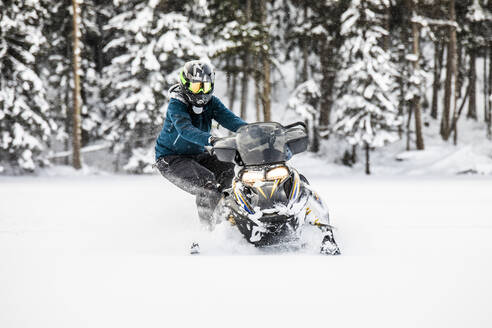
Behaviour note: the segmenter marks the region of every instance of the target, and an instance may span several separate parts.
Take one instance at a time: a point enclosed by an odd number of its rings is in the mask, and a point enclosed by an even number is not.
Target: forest
[[[376,149],[403,139],[407,150],[425,150],[427,133],[438,135],[445,143],[460,144],[460,121],[476,121],[483,140],[492,140],[492,1],[488,0],[241,0],[59,0],[0,0],[0,174],[26,174],[54,164],[72,165],[77,169],[84,165],[83,156],[95,150],[105,150],[112,169],[118,172],[147,173],[152,171],[155,138],[161,129],[169,98],[168,89],[177,82],[178,72],[186,61],[199,58],[209,59],[223,78],[222,102],[249,122],[279,120],[287,110],[294,113],[309,126],[310,151],[323,157],[323,142],[334,141],[346,150],[340,162],[348,166],[363,160],[366,173],[370,174],[370,154]]]

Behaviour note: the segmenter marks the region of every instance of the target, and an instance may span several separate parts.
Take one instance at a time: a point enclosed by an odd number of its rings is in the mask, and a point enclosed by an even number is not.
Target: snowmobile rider
[[[234,173],[234,164],[219,161],[216,156],[208,153],[204,147],[213,145],[217,138],[210,134],[212,118],[222,126],[233,132],[247,123],[230,111],[217,97],[213,96],[215,79],[215,73],[212,65],[200,60],[196,60],[185,63],[179,74],[180,83],[171,87],[169,91],[170,99],[163,128],[156,141],[155,149],[156,159],[156,165],[162,175],[178,187],[196,196],[196,203],[199,217],[202,223],[209,224],[213,211],[220,199],[222,190],[230,187]]]

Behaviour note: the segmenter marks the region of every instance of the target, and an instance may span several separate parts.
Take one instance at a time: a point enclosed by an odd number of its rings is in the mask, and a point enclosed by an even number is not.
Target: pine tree
[[[41,59],[38,64],[40,75],[47,90],[47,98],[50,108],[51,116],[57,124],[58,128],[54,134],[55,141],[51,141],[51,149],[55,151],[60,149],[59,143],[63,143],[62,147],[65,151],[71,149],[69,142],[69,136],[71,132],[71,118],[72,98],[71,87],[72,83],[71,70],[71,60],[72,48],[70,40],[71,34],[71,16],[69,10],[71,4],[71,0],[66,0],[58,2],[54,6],[51,1],[44,1],[41,3],[46,10],[48,18],[43,26],[43,33],[47,39],[42,45],[39,57]],[[68,164],[68,158],[65,164]]]
[[[206,18],[202,32],[202,36],[205,42],[210,45],[209,52],[218,70],[222,70],[226,72],[227,78],[227,84],[229,103],[228,101],[229,109],[234,110],[238,91],[239,77],[243,69],[241,63],[241,54],[243,50],[241,39],[245,31],[240,28],[241,4],[238,0],[212,0],[208,2],[208,9],[210,13]]]
[[[106,112],[101,130],[105,138],[113,144],[113,150],[119,157],[117,168],[121,162],[125,165],[125,169],[134,172],[150,171],[153,160],[153,142],[162,125],[168,99],[166,90],[177,81],[178,69],[188,60],[203,57],[206,53],[197,29],[202,27],[199,23],[192,20],[183,13],[195,4],[190,1],[170,1],[162,3],[158,1],[126,0],[118,2],[117,13],[104,27],[114,37],[104,48],[105,56],[111,58],[110,64],[103,69],[103,98],[106,105]]]
[[[295,73],[295,87],[304,82],[310,79],[313,69],[312,58],[312,51],[309,49],[316,49],[315,45],[320,37],[326,39],[328,33],[317,24],[315,14],[310,7],[314,5],[311,1],[287,1],[284,10],[286,18],[285,36],[286,48],[285,46],[286,56],[286,61],[290,61],[294,65]]]
[[[286,50],[287,54],[286,59],[292,61],[296,67],[296,84],[301,83],[309,79],[313,79],[319,84],[321,94],[318,121],[315,125],[316,134],[327,136],[327,131],[331,122],[332,110],[335,94],[335,79],[340,66],[341,55],[340,50],[343,38],[340,34],[340,16],[347,8],[349,1],[322,1],[305,0],[301,1],[289,1],[284,11],[287,21],[285,30]]]
[[[81,94],[83,101],[81,110],[82,120],[82,145],[97,142],[100,138],[100,129],[104,115],[105,107],[100,93],[102,88],[101,80],[103,67],[110,61],[104,57],[102,49],[109,41],[110,35],[104,34],[104,25],[112,15],[114,10],[110,0],[84,0],[81,6],[81,40],[80,42],[82,51],[81,56]]]
[[[387,142],[398,140],[397,127],[400,123],[396,107],[396,79],[397,73],[395,65],[390,61],[390,54],[381,47],[384,36],[388,33],[383,27],[376,10],[382,9],[378,0],[366,1],[353,0],[350,7],[342,15],[342,22],[341,33],[345,38],[341,51],[346,56],[337,77],[337,84],[339,91],[339,97],[335,103],[336,113],[335,131],[345,136],[347,141],[353,145],[363,145],[366,150],[366,173],[370,175],[369,160],[369,150],[373,147],[381,147]]]
[[[476,107],[477,87],[476,89],[477,73],[477,68],[475,63],[480,56],[486,57],[486,49],[490,42],[490,34],[492,31],[492,13],[491,9],[487,8],[487,4],[492,9],[492,2],[488,1],[488,4],[478,0],[473,0],[472,4],[467,7],[465,23],[463,27],[465,34],[465,43],[469,56],[470,63],[469,74],[469,105],[467,117],[477,119],[478,112]],[[486,111],[483,120],[487,121],[488,116]],[[487,108],[486,100],[484,108]]]
[[[47,163],[42,154],[52,132],[56,126],[50,115],[48,102],[46,100],[46,91],[36,68],[36,60],[41,46],[45,39],[41,30],[42,23],[46,13],[37,2],[29,1],[14,0],[0,2],[0,136],[0,171],[11,169],[18,172],[35,170],[39,165]]]
[[[295,111],[307,124],[310,143],[310,151],[317,152],[319,149],[319,140],[316,127],[319,120],[319,106],[321,97],[321,93],[318,86],[314,80],[308,80],[297,87],[289,99],[287,108]]]
[[[349,1],[327,0],[329,1],[313,1],[311,9],[316,15],[313,26],[313,30],[318,36],[318,41],[314,48],[319,60],[319,72],[321,76],[320,85],[321,96],[319,126],[320,130],[327,130],[332,122],[332,117],[335,95],[335,80],[341,66],[341,60],[344,54],[340,51],[345,36],[340,33],[341,19],[341,15],[348,8]],[[323,14],[324,13],[329,13],[329,19]]]
[[[236,92],[236,78],[240,77],[240,109],[239,114],[243,119],[247,119],[247,108],[249,96],[249,86],[251,77],[255,82],[255,94],[257,106],[257,112],[259,112],[259,104],[262,97],[260,88],[263,73],[262,69],[263,65],[261,60],[264,56],[263,46],[268,35],[267,29],[261,22],[264,10],[261,6],[261,1],[239,1],[235,0],[219,1],[210,1],[209,7],[210,13],[207,19],[204,30],[204,37],[210,45],[210,55],[218,64],[218,68],[223,69],[232,76],[233,81],[229,80],[228,86],[234,88],[231,92],[230,99],[231,109],[232,109]],[[265,46],[269,48],[269,43]]]

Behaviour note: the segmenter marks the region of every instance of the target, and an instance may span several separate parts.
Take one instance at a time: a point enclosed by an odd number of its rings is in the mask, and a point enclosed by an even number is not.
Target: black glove
[[[215,146],[213,145],[220,139],[214,136],[210,136],[208,141],[211,146]]]

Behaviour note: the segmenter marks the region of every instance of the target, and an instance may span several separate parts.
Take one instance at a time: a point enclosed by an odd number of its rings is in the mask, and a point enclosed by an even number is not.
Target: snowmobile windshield
[[[236,137],[237,149],[245,165],[258,165],[282,162],[286,161],[286,155],[285,151],[286,147],[286,137],[284,128],[280,124],[268,122],[270,123],[257,123],[246,125],[238,129]]]

